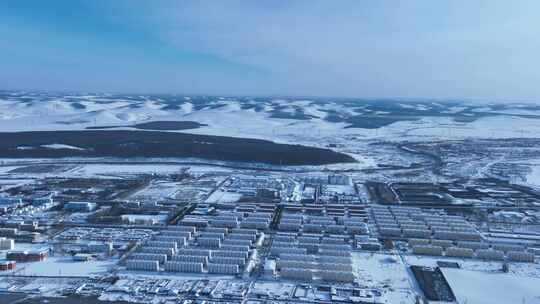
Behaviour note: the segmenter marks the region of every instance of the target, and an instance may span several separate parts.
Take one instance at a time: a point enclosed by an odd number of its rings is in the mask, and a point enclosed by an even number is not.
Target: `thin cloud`
[[[19,31],[0,43],[0,52],[30,56],[28,61],[3,63],[11,69],[0,73],[0,82],[18,83],[25,79],[33,79],[31,68],[39,68],[40,73],[56,75],[46,82],[48,86],[62,86],[68,83],[74,88],[92,84],[92,88],[107,90],[133,90],[147,92],[177,92],[211,94],[273,94],[371,97],[409,97],[511,99],[535,99],[540,97],[540,61],[537,55],[540,51],[540,22],[537,17],[540,5],[537,1],[420,1],[321,1],[317,0],[263,1],[111,1],[97,0],[83,2],[92,13],[79,25],[77,20],[60,18],[45,6],[39,13],[50,14],[49,18],[36,18],[56,23],[52,26],[32,24],[34,11],[24,12],[29,24],[21,24],[25,18],[11,18],[19,23],[0,26],[0,30]],[[61,66],[74,62],[80,63],[80,68],[57,70],[52,63],[53,59]],[[47,42],[28,49],[28,41],[34,41],[37,36]],[[59,52],[50,52],[51,47],[57,47]]]
[[[540,8],[536,2],[509,3],[502,1],[454,1],[447,3],[427,1],[378,1],[374,3],[362,1],[312,1],[264,2],[264,6],[245,1],[202,2],[182,2],[159,12],[163,34],[178,47],[212,54],[231,61],[266,70],[284,91],[332,95],[377,96],[412,96],[510,98],[534,98],[540,96],[537,84],[540,79],[538,70],[530,71],[531,63],[538,66],[540,62],[534,54],[540,51],[539,37],[536,33],[540,23],[533,12]],[[509,76],[519,70],[523,77]]]

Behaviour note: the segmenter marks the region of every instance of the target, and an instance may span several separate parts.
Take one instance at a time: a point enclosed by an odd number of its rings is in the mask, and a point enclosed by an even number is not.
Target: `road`
[[[68,164],[83,165],[147,165],[151,164],[168,165],[203,166],[209,166],[251,171],[274,172],[308,173],[315,172],[321,172],[322,168],[314,168],[312,169],[299,166],[300,167],[289,166],[277,168],[278,167],[258,167],[259,164],[255,163],[251,166],[247,165],[224,164],[208,162],[178,161],[157,161],[153,160],[145,161],[128,161],[86,160],[57,159],[49,161],[48,160],[30,161],[27,160],[7,163],[0,163],[0,167],[26,166],[37,165],[64,165]],[[362,169],[337,169],[331,170],[327,169],[324,171],[333,172],[362,172]]]

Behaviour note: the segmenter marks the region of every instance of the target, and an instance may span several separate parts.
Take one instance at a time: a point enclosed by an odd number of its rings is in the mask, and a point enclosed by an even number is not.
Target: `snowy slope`
[[[439,139],[444,138],[457,139],[471,137],[536,137],[540,130],[540,107],[534,105],[514,104],[486,104],[476,105],[470,102],[430,102],[401,100],[389,101],[385,100],[279,99],[265,98],[178,96],[136,96],[97,94],[58,94],[11,92],[0,92],[0,131],[56,130],[78,130],[98,126],[129,126],[137,123],[163,120],[200,122],[209,126],[181,132],[267,139],[290,143],[310,143],[330,142],[332,137],[338,141],[346,136],[364,139],[406,140]],[[373,122],[375,126],[361,127],[365,122]]]

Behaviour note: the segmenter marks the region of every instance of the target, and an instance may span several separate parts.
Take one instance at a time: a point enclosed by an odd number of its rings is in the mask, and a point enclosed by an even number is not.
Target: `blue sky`
[[[540,99],[540,23],[538,1],[464,0],[434,1],[430,0],[330,1],[308,0],[215,1],[135,0],[57,0],[53,1],[3,0],[0,5],[0,89],[30,89],[165,93],[350,96],[359,97],[411,97],[505,99],[534,101]]]

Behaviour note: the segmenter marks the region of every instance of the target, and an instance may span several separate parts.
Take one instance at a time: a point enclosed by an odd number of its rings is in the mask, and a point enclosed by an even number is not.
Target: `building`
[[[32,232],[20,231],[20,232],[16,234],[14,238],[15,238],[16,241],[21,242],[33,243],[38,242],[41,238],[41,234],[37,232]]]
[[[14,261],[0,261],[0,271],[5,271],[12,270],[16,268],[16,262]]]
[[[83,251],[85,252],[94,253],[110,253],[113,249],[113,244],[112,242],[100,243],[95,242],[91,242],[87,244],[86,243],[86,247]]]
[[[13,250],[14,248],[15,243],[13,239],[3,238],[5,237],[0,237],[0,250]]]
[[[20,206],[22,205],[22,200],[21,198],[13,197],[0,197],[0,207],[6,210],[6,211]]]
[[[333,185],[352,185],[352,180],[350,176],[346,175],[333,174],[328,176],[328,184]]]
[[[11,251],[7,252],[6,257],[6,259],[15,261],[20,262],[36,262],[45,260],[48,256],[48,249],[39,249],[41,250],[21,251]]]
[[[92,211],[96,209],[97,205],[96,203],[84,202],[69,202],[64,205],[64,210],[72,212],[88,212]]]
[[[18,231],[18,229],[16,228],[0,228],[0,237],[13,237],[17,235]]]
[[[30,201],[31,205],[35,207],[39,207],[46,210],[47,209],[49,209],[55,206],[55,204],[51,193],[50,195],[46,196],[34,197],[30,198]]]
[[[92,255],[88,254],[84,254],[78,253],[73,256],[73,261],[80,262],[84,262],[89,261],[93,259]]]

